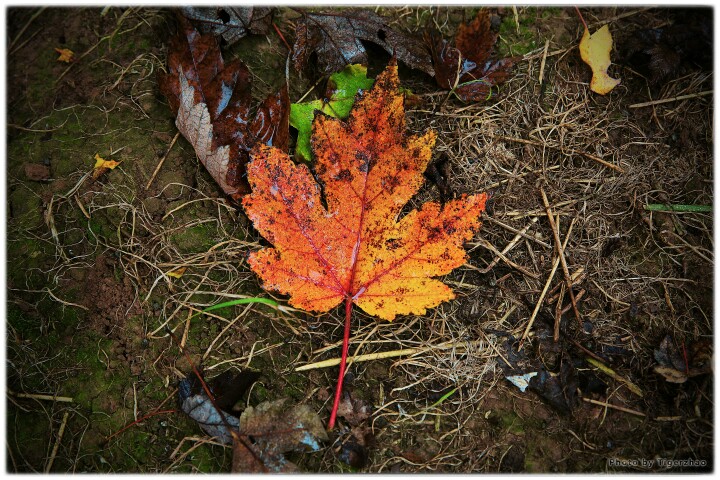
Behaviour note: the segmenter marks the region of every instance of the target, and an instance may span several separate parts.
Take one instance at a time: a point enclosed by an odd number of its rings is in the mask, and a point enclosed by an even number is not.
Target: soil
[[[438,164],[448,184],[427,182],[408,207],[458,194],[490,190],[494,194],[481,232],[468,246],[468,264],[444,278],[458,296],[421,317],[405,316],[388,325],[356,310],[351,355],[419,348],[419,354],[351,364],[345,382],[345,413],[321,451],[291,454],[291,460],[308,472],[708,472],[713,470],[713,213],[646,210],[648,204],[713,205],[712,72],[697,59],[683,63],[660,82],[621,55],[637,30],[675,25],[703,29],[702,12],[688,10],[601,8],[581,9],[592,30],[608,21],[616,44],[610,74],[623,82],[605,98],[588,91],[590,74],[575,48],[583,31],[573,8],[500,7],[490,9],[500,34],[496,55],[520,57],[513,78],[488,102],[467,106],[438,88],[431,77],[401,65],[400,79],[416,96],[406,115],[411,131],[436,129]],[[11,472],[230,472],[232,449],[214,443],[178,408],[177,385],[197,365],[209,379],[227,370],[256,370],[263,374],[241,403],[251,405],[280,398],[307,404],[327,422],[337,373],[335,367],[296,371],[298,366],[339,356],[343,311],[315,316],[287,308],[287,298],[275,297],[282,309],[253,303],[196,315],[204,308],[240,296],[269,298],[245,262],[248,251],[265,244],[240,209],[224,197],[182,136],[172,145],[177,132],[169,107],[156,85],[176,23],[172,10],[149,8],[12,8],[8,9],[7,104],[7,466]],[[253,99],[259,101],[284,82],[287,49],[275,31],[222,46],[225,59],[241,58],[253,74]],[[577,219],[565,254],[583,321],[576,321],[569,300],[542,304],[523,349],[518,346],[554,263],[554,237],[538,193],[540,186],[548,193],[563,239],[573,218]],[[394,27],[418,34],[432,19],[447,39],[478,9],[380,9]],[[324,87],[312,66],[301,74],[291,71],[290,98],[318,98]],[[279,7],[274,23],[291,42],[298,11]],[[369,76],[374,77],[390,59],[387,53],[370,45]],[[98,155],[122,163],[95,179],[87,178]],[[524,392],[505,377],[536,372]],[[673,363],[682,383],[668,382],[657,368]],[[562,270],[558,270],[547,297],[564,292]],[[56,48],[75,51],[73,63],[58,62]],[[632,105],[690,94],[688,98],[645,107]],[[496,256],[527,226],[525,233],[500,257]],[[602,166],[591,157],[601,157],[623,171]],[[557,315],[560,338],[553,339]]]

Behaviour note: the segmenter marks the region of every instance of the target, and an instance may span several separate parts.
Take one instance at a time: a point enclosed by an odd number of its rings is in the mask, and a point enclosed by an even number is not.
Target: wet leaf
[[[45,165],[36,163],[24,163],[23,168],[25,175],[28,180],[35,181],[44,181],[50,179],[51,173],[49,167]]]
[[[359,91],[369,89],[373,83],[373,79],[367,78],[367,67],[357,64],[347,66],[341,71],[330,76],[324,98],[320,99],[291,105],[290,118],[290,125],[298,130],[298,137],[295,151],[296,157],[304,161],[310,161],[312,157],[310,141],[312,125],[316,110],[333,117],[344,119],[348,116],[355,101],[355,97]]]
[[[607,70],[611,64],[610,53],[612,49],[613,41],[608,25],[605,25],[591,35],[586,28],[580,43],[579,47],[582,60],[591,67],[593,74],[590,87],[593,92],[603,95],[607,94],[616,86],[620,83],[620,79],[613,79],[608,75]]]
[[[694,341],[687,348],[684,344],[680,347],[677,346],[670,335],[666,335],[661,342],[658,349],[654,349],[654,356],[657,363],[654,367],[654,371],[662,376],[667,382],[674,383],[684,383],[690,378],[711,372],[712,356],[712,346],[711,342],[703,341]]]
[[[260,376],[259,372],[243,371],[238,373],[227,371],[209,382],[208,388],[214,397],[214,404],[202,387],[201,382],[196,376],[192,375],[182,380],[178,386],[178,396],[182,411],[195,420],[204,432],[213,437],[219,442],[228,444],[232,442],[233,436],[230,429],[237,429],[240,424],[238,417],[232,413],[232,408],[248,389]]]
[[[59,56],[56,60],[60,62],[70,63],[75,60],[74,59],[74,53],[72,50],[68,49],[61,49],[55,48],[55,50],[59,55]]]
[[[491,61],[490,57],[498,35],[491,27],[490,16],[488,10],[480,10],[472,23],[460,25],[456,35],[454,47],[434,30],[426,32],[425,40],[430,49],[437,83],[440,87],[450,90],[463,102],[475,102],[489,99],[493,93],[493,87],[501,84],[508,80],[512,72],[512,68],[517,59],[513,57]]]
[[[368,64],[367,52],[361,41],[368,41],[378,45],[404,63],[412,68],[422,70],[430,75],[434,75],[431,59],[421,41],[410,35],[398,31],[389,26],[384,18],[370,10],[349,10],[336,13],[307,13],[298,21],[296,29],[296,39],[293,49],[293,61],[297,71],[304,68],[312,53],[316,53],[321,72],[328,74],[338,71],[350,64]]]
[[[354,303],[369,314],[391,321],[399,314],[424,314],[427,309],[454,298],[453,290],[434,277],[446,274],[467,261],[463,245],[480,226],[479,217],[485,206],[487,194],[464,196],[443,205],[431,201],[399,218],[404,206],[421,186],[425,169],[431,157],[435,136],[433,130],[419,136],[405,133],[405,117],[396,64],[392,63],[377,79],[372,89],[362,95],[353,108],[347,122],[322,114],[316,115],[313,125],[313,151],[316,157],[316,173],[324,188],[324,203],[317,183],[306,165],[295,165],[283,151],[262,145],[254,149],[247,173],[253,192],[243,199],[243,207],[256,228],[273,246],[252,253],[248,260],[250,267],[262,278],[264,288],[290,295],[290,304],[300,309],[325,312],[345,301],[347,326],[343,351],[347,352],[350,312]],[[342,374],[335,395],[339,401]]]
[[[233,473],[266,471],[270,473],[285,473],[297,470],[296,465],[286,459],[283,454],[295,451],[316,451],[320,449],[320,442],[329,440],[327,434],[318,415],[306,405],[287,406],[287,400],[282,399],[274,401],[261,403],[255,407],[247,407],[240,417],[240,433],[249,440],[242,442],[236,441],[233,448],[233,462],[232,469]]]
[[[230,45],[249,34],[258,34],[263,35],[269,33],[272,23],[273,9],[268,7],[233,7],[229,6],[219,7],[204,7],[182,6],[181,11],[184,16],[195,23],[202,33],[220,36]]]
[[[160,74],[160,89],[168,99],[172,110],[176,115],[176,125],[185,138],[192,144],[198,157],[225,193],[236,200],[249,190],[245,176],[249,152],[256,143],[272,145],[287,151],[289,137],[289,99],[286,85],[277,93],[269,96],[258,109],[258,113],[251,118],[251,89],[250,74],[246,66],[239,60],[224,63],[216,37],[209,35],[200,35],[185,18],[179,16],[179,32],[171,41],[168,56],[168,74]]]

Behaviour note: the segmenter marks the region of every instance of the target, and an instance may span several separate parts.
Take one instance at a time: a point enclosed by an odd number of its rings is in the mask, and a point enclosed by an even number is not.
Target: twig
[[[492,223],[508,230],[529,240],[531,240],[547,248],[552,249],[553,247],[549,244],[530,235],[526,233],[529,226],[524,227],[523,230],[519,230],[498,220],[488,216],[483,219],[483,221],[488,221]],[[537,221],[537,217],[532,220],[533,225]]]
[[[434,350],[443,350],[455,348],[467,348],[468,345],[482,345],[482,342],[465,342],[461,343],[452,343],[422,348],[412,348],[369,354],[365,354],[347,358],[347,361],[358,362],[370,361],[412,355]],[[316,369],[332,367],[340,364],[341,360],[339,357],[322,361],[304,365],[295,368],[295,372]]]
[[[521,338],[518,348],[518,350],[521,348],[532,326],[541,306],[542,306],[544,298],[548,290],[552,280],[561,261],[563,253],[571,235],[576,218],[573,218],[570,225],[564,242],[561,246],[545,285],[542,291]]]
[[[604,364],[604,363],[594,358],[586,358],[587,362],[601,371],[612,378],[626,385],[630,391],[641,397],[644,397],[642,390],[632,382],[618,374],[612,369]]]
[[[65,411],[62,422],[59,429],[57,438],[47,464],[45,468],[44,473],[49,473],[52,466],[58,450],[69,416],[70,411]]]
[[[529,224],[524,227],[522,231],[517,231],[516,235],[500,253],[503,255],[507,254],[518,242],[531,226],[538,221],[538,217],[534,217]],[[498,262],[501,258],[500,256],[496,256],[490,263],[487,267],[479,270],[482,273],[486,273],[490,271]]]
[[[540,66],[539,79],[539,84],[543,85],[544,73],[550,40],[548,38],[545,43],[543,55]]]
[[[613,17],[602,20],[589,24],[590,28],[603,25],[614,22],[618,20],[632,16],[641,13],[650,9],[649,6],[645,8],[641,8],[637,10],[632,11],[623,13]]]
[[[705,96],[713,94],[713,90],[709,90],[692,94],[678,96],[669,98],[646,102],[634,104],[629,105],[629,108],[639,108],[648,106],[652,106],[662,104],[689,99]]]
[[[583,400],[589,403],[613,409],[641,417],[646,417],[646,414],[641,412],[624,407],[612,404],[583,397]]]
[[[558,150],[562,153],[568,155],[582,155],[620,173],[625,173],[622,168],[598,157],[594,155],[584,152],[572,149],[566,149],[561,146],[544,143],[518,138],[492,134],[488,134],[492,137],[503,140],[520,143],[541,147],[544,147]]]
[[[180,134],[179,130],[175,135],[170,144],[166,152],[160,160],[154,171],[145,188],[148,189],[154,180],[169,154],[172,148],[176,142]]]
[[[491,251],[504,262],[508,265],[516,269],[522,273],[532,278],[537,279],[538,275],[519,265],[508,258],[488,241],[484,239],[480,238],[479,241],[484,247]]]
[[[560,259],[560,264],[562,267],[567,285],[567,289],[572,303],[574,313],[581,328],[582,328],[582,321],[581,316],[577,308],[575,296],[572,289],[572,280],[564,256],[564,249],[561,243],[558,230],[552,212],[549,202],[543,188],[541,186],[540,190],[542,198],[555,241],[556,249]]]
[[[75,401],[70,397],[41,394],[37,394],[17,393],[9,389],[8,388],[8,393],[13,396],[17,398],[26,398],[31,399],[52,401],[61,402],[72,403]]]
[[[559,340],[560,332],[560,323],[563,311],[562,306],[566,289],[565,285],[564,283],[560,283],[561,288],[556,306],[555,313],[555,317],[553,339],[556,344]]]

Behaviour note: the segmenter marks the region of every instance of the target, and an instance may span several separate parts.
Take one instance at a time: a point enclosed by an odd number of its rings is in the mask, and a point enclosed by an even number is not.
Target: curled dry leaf
[[[426,32],[425,38],[431,52],[436,81],[440,87],[450,90],[463,102],[475,102],[488,99],[492,94],[492,88],[508,80],[512,72],[512,67],[517,59],[513,57],[496,60],[489,59],[499,35],[492,29],[489,11],[481,10],[470,24],[461,24],[456,35],[454,48],[447,40],[441,38],[438,32],[433,30]]]
[[[421,70],[430,75],[434,75],[431,59],[421,40],[396,30],[389,26],[384,18],[370,10],[348,10],[343,12],[329,13],[304,13],[302,18],[298,21],[292,59],[297,70],[302,70],[313,52],[316,53],[321,72],[328,74],[338,71],[350,64],[368,64],[367,52],[361,40],[373,42],[410,67]]]
[[[603,95],[607,94],[616,86],[620,83],[620,80],[612,78],[608,75],[607,70],[611,64],[610,53],[612,49],[613,41],[608,25],[605,25],[591,35],[586,27],[579,46],[581,57],[583,61],[591,67],[593,74],[591,81],[590,87],[593,92]]]
[[[243,198],[243,207],[256,228],[274,247],[261,249],[249,255],[249,265],[263,280],[266,289],[290,295],[290,302],[295,308],[324,312],[344,302],[346,315],[345,335],[339,381],[329,427],[333,426],[341,391],[353,303],[370,314],[391,321],[399,314],[424,314],[426,310],[455,297],[452,290],[434,277],[447,274],[467,260],[463,245],[480,226],[479,217],[485,206],[487,194],[464,196],[443,205],[431,201],[399,219],[401,210],[423,183],[423,173],[430,159],[435,139],[434,131],[412,136],[405,133],[405,117],[396,64],[392,63],[377,79],[372,89],[362,94],[346,122],[321,114],[316,115],[313,125],[313,145],[317,175],[324,188],[325,204],[319,187],[307,166],[294,164],[285,153],[275,147],[257,146],[247,172],[253,193]]]
[[[204,7],[182,6],[181,11],[184,16],[197,24],[200,31],[205,34],[210,34],[222,36],[229,46],[249,34],[266,34],[270,31],[273,15],[273,9],[269,7]]]
[[[176,122],[178,129],[193,146],[198,157],[225,193],[236,200],[248,191],[245,173],[250,149],[258,142],[287,150],[289,137],[289,99],[287,86],[282,87],[277,93],[271,95],[263,102],[254,118],[250,114],[252,101],[250,75],[246,66],[239,60],[224,63],[217,40],[213,35],[200,35],[184,17],[178,16],[179,31],[170,44],[168,56],[168,73],[160,75],[160,89],[168,99],[173,112],[177,115]]]

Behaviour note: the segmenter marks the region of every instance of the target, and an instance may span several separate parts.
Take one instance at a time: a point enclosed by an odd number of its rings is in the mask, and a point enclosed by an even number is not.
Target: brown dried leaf
[[[327,441],[328,436],[317,414],[306,405],[298,405],[287,408],[285,399],[264,402],[255,407],[247,407],[240,417],[240,432],[248,441],[234,441],[232,473],[246,473],[264,471],[272,473],[285,473],[297,470],[297,466],[287,460],[282,454],[293,451],[317,451],[320,447],[318,440]]]
[[[379,45],[392,55],[412,68],[421,70],[432,76],[434,72],[430,57],[421,41],[407,34],[399,32],[388,25],[383,17],[370,10],[353,11],[338,13],[306,13],[296,26],[296,42],[293,47],[293,61],[297,70],[302,70],[313,52],[317,54],[320,70],[326,74],[338,71],[350,64],[360,64],[367,65],[367,53],[361,39]]]
[[[184,16],[197,24],[201,33],[222,36],[229,46],[249,34],[266,34],[270,31],[273,15],[273,9],[269,7],[201,7],[183,6],[181,10]]]
[[[245,176],[245,171],[250,149],[259,142],[287,150],[289,137],[289,101],[286,85],[279,93],[271,95],[264,102],[254,119],[250,119],[251,101],[251,84],[249,71],[245,65],[238,60],[224,64],[217,39],[211,35],[200,35],[184,17],[178,16],[180,27],[177,35],[171,40],[168,56],[168,74],[160,74],[160,89],[168,99],[173,112],[177,115],[176,124],[179,130],[193,146],[198,157],[224,191],[236,200],[249,190]]]
[[[492,87],[503,83],[509,79],[513,65],[518,59],[514,57],[492,61],[489,58],[497,39],[497,33],[492,31],[489,12],[482,9],[471,23],[461,25],[456,36],[454,47],[433,30],[426,32],[425,39],[430,48],[435,74],[436,81],[441,88],[452,90],[463,102],[474,102],[488,99],[493,93]]]

